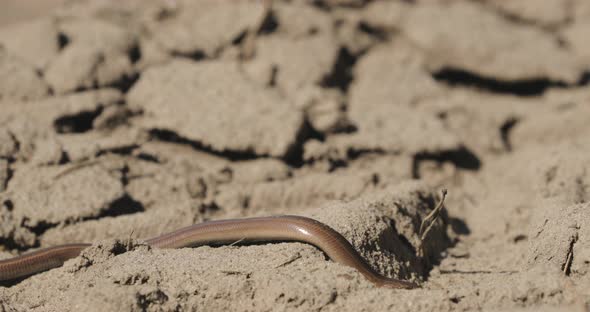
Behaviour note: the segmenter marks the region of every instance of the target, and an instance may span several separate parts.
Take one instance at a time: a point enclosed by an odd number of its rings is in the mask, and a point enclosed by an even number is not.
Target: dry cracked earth
[[[91,242],[92,246],[60,268],[0,285],[0,311],[564,311],[590,310],[590,75],[590,2],[584,0],[540,1],[465,0],[459,1],[298,0],[288,1],[141,1],[89,0],[69,2],[36,18],[0,27],[0,258],[9,258],[34,249],[74,242]],[[419,290],[378,289],[351,268],[330,261],[318,248],[302,243],[254,244],[162,250],[145,245],[143,239],[206,220],[284,214],[311,216],[340,231],[381,274],[421,283]],[[423,242],[417,234],[422,221],[440,199],[441,188],[449,190],[443,213]]]

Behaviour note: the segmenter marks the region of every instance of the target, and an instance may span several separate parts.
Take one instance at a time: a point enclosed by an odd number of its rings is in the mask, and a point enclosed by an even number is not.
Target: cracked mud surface
[[[0,311],[177,311],[192,310],[273,311],[535,311],[588,310],[590,306],[590,158],[589,154],[590,46],[586,38],[590,25],[590,5],[584,0],[544,1],[368,1],[364,0],[274,1],[271,8],[262,1],[72,1],[41,17],[0,26],[0,260],[43,247],[84,241],[94,244],[63,266],[25,279],[0,284]],[[423,287],[413,290],[378,289],[354,270],[329,260],[319,249],[301,242],[203,247],[174,250],[153,249],[142,240],[210,219],[290,214],[314,217],[337,230],[383,275],[419,282]],[[423,243],[418,236],[421,221],[435,206],[442,187],[449,190],[444,212]]]

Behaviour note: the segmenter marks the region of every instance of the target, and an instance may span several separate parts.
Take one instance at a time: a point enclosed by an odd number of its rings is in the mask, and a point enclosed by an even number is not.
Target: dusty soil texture
[[[0,311],[590,311],[590,6],[587,0],[539,1],[466,0],[458,1],[297,0],[289,1],[90,0],[69,2],[44,16],[0,27],[0,260],[43,247],[84,241],[94,244],[59,268],[0,285]],[[165,250],[149,247],[144,240],[184,226],[209,220],[285,214],[313,217],[338,230],[381,274],[420,283],[418,290],[379,289],[353,269],[329,260],[321,250],[304,243],[267,243]],[[440,200],[442,187],[450,191],[442,214],[423,241],[419,236],[420,223]]]

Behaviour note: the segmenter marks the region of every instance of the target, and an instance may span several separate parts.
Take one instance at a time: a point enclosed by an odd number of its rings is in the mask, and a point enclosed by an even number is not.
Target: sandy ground
[[[71,1],[51,12],[25,14],[19,23],[3,18],[0,30],[0,259],[39,248],[74,242],[90,242],[94,245],[60,268],[0,285],[0,311],[485,311],[590,311],[590,107],[590,6],[586,0],[542,1],[367,1],[361,0],[275,1],[270,9],[262,1],[88,1]],[[149,247],[141,240],[205,220],[283,214],[311,216],[340,231],[375,268],[386,275],[421,283],[419,290],[392,290],[377,288],[352,269],[331,261],[317,248],[299,242],[160,250]],[[449,190],[444,213],[422,243],[418,235],[420,223],[439,200],[442,187]]]
[[[0,3],[1,8],[0,13],[0,27],[5,27],[15,23],[19,23],[35,19],[41,17],[49,15],[51,11],[68,1],[66,0],[50,0],[32,1],[10,0],[2,0]]]

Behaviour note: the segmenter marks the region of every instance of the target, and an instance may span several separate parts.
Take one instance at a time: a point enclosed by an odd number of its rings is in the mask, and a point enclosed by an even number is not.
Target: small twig
[[[573,253],[571,250],[568,253],[566,261],[563,268],[563,272],[565,275],[569,275],[569,270],[570,270]]]
[[[276,268],[282,267],[292,263],[297,260],[303,257],[301,255],[298,251],[298,253],[292,257],[288,260],[275,267]]]
[[[569,275],[570,274],[571,266],[573,258],[573,251],[574,245],[577,241],[578,238],[576,234],[576,236],[572,238],[569,245],[568,252],[565,263],[563,265],[562,270],[565,275]]]
[[[424,218],[421,224],[419,232],[420,240],[423,241],[434,225],[440,214],[440,213],[444,207],[443,205],[448,191],[444,188],[441,192],[442,194],[442,198],[435,208]]]
[[[230,244],[229,246],[233,246],[238,244],[245,240],[245,238],[242,238]]]
[[[88,160],[75,164],[68,168],[67,168],[60,172],[56,174],[53,178],[55,180],[59,179],[73,172],[83,168],[92,166],[98,163],[99,163],[99,161],[95,159],[91,160]]]
[[[130,241],[133,239],[134,229],[135,231],[134,227],[133,230],[132,228],[129,234],[128,239]]]

